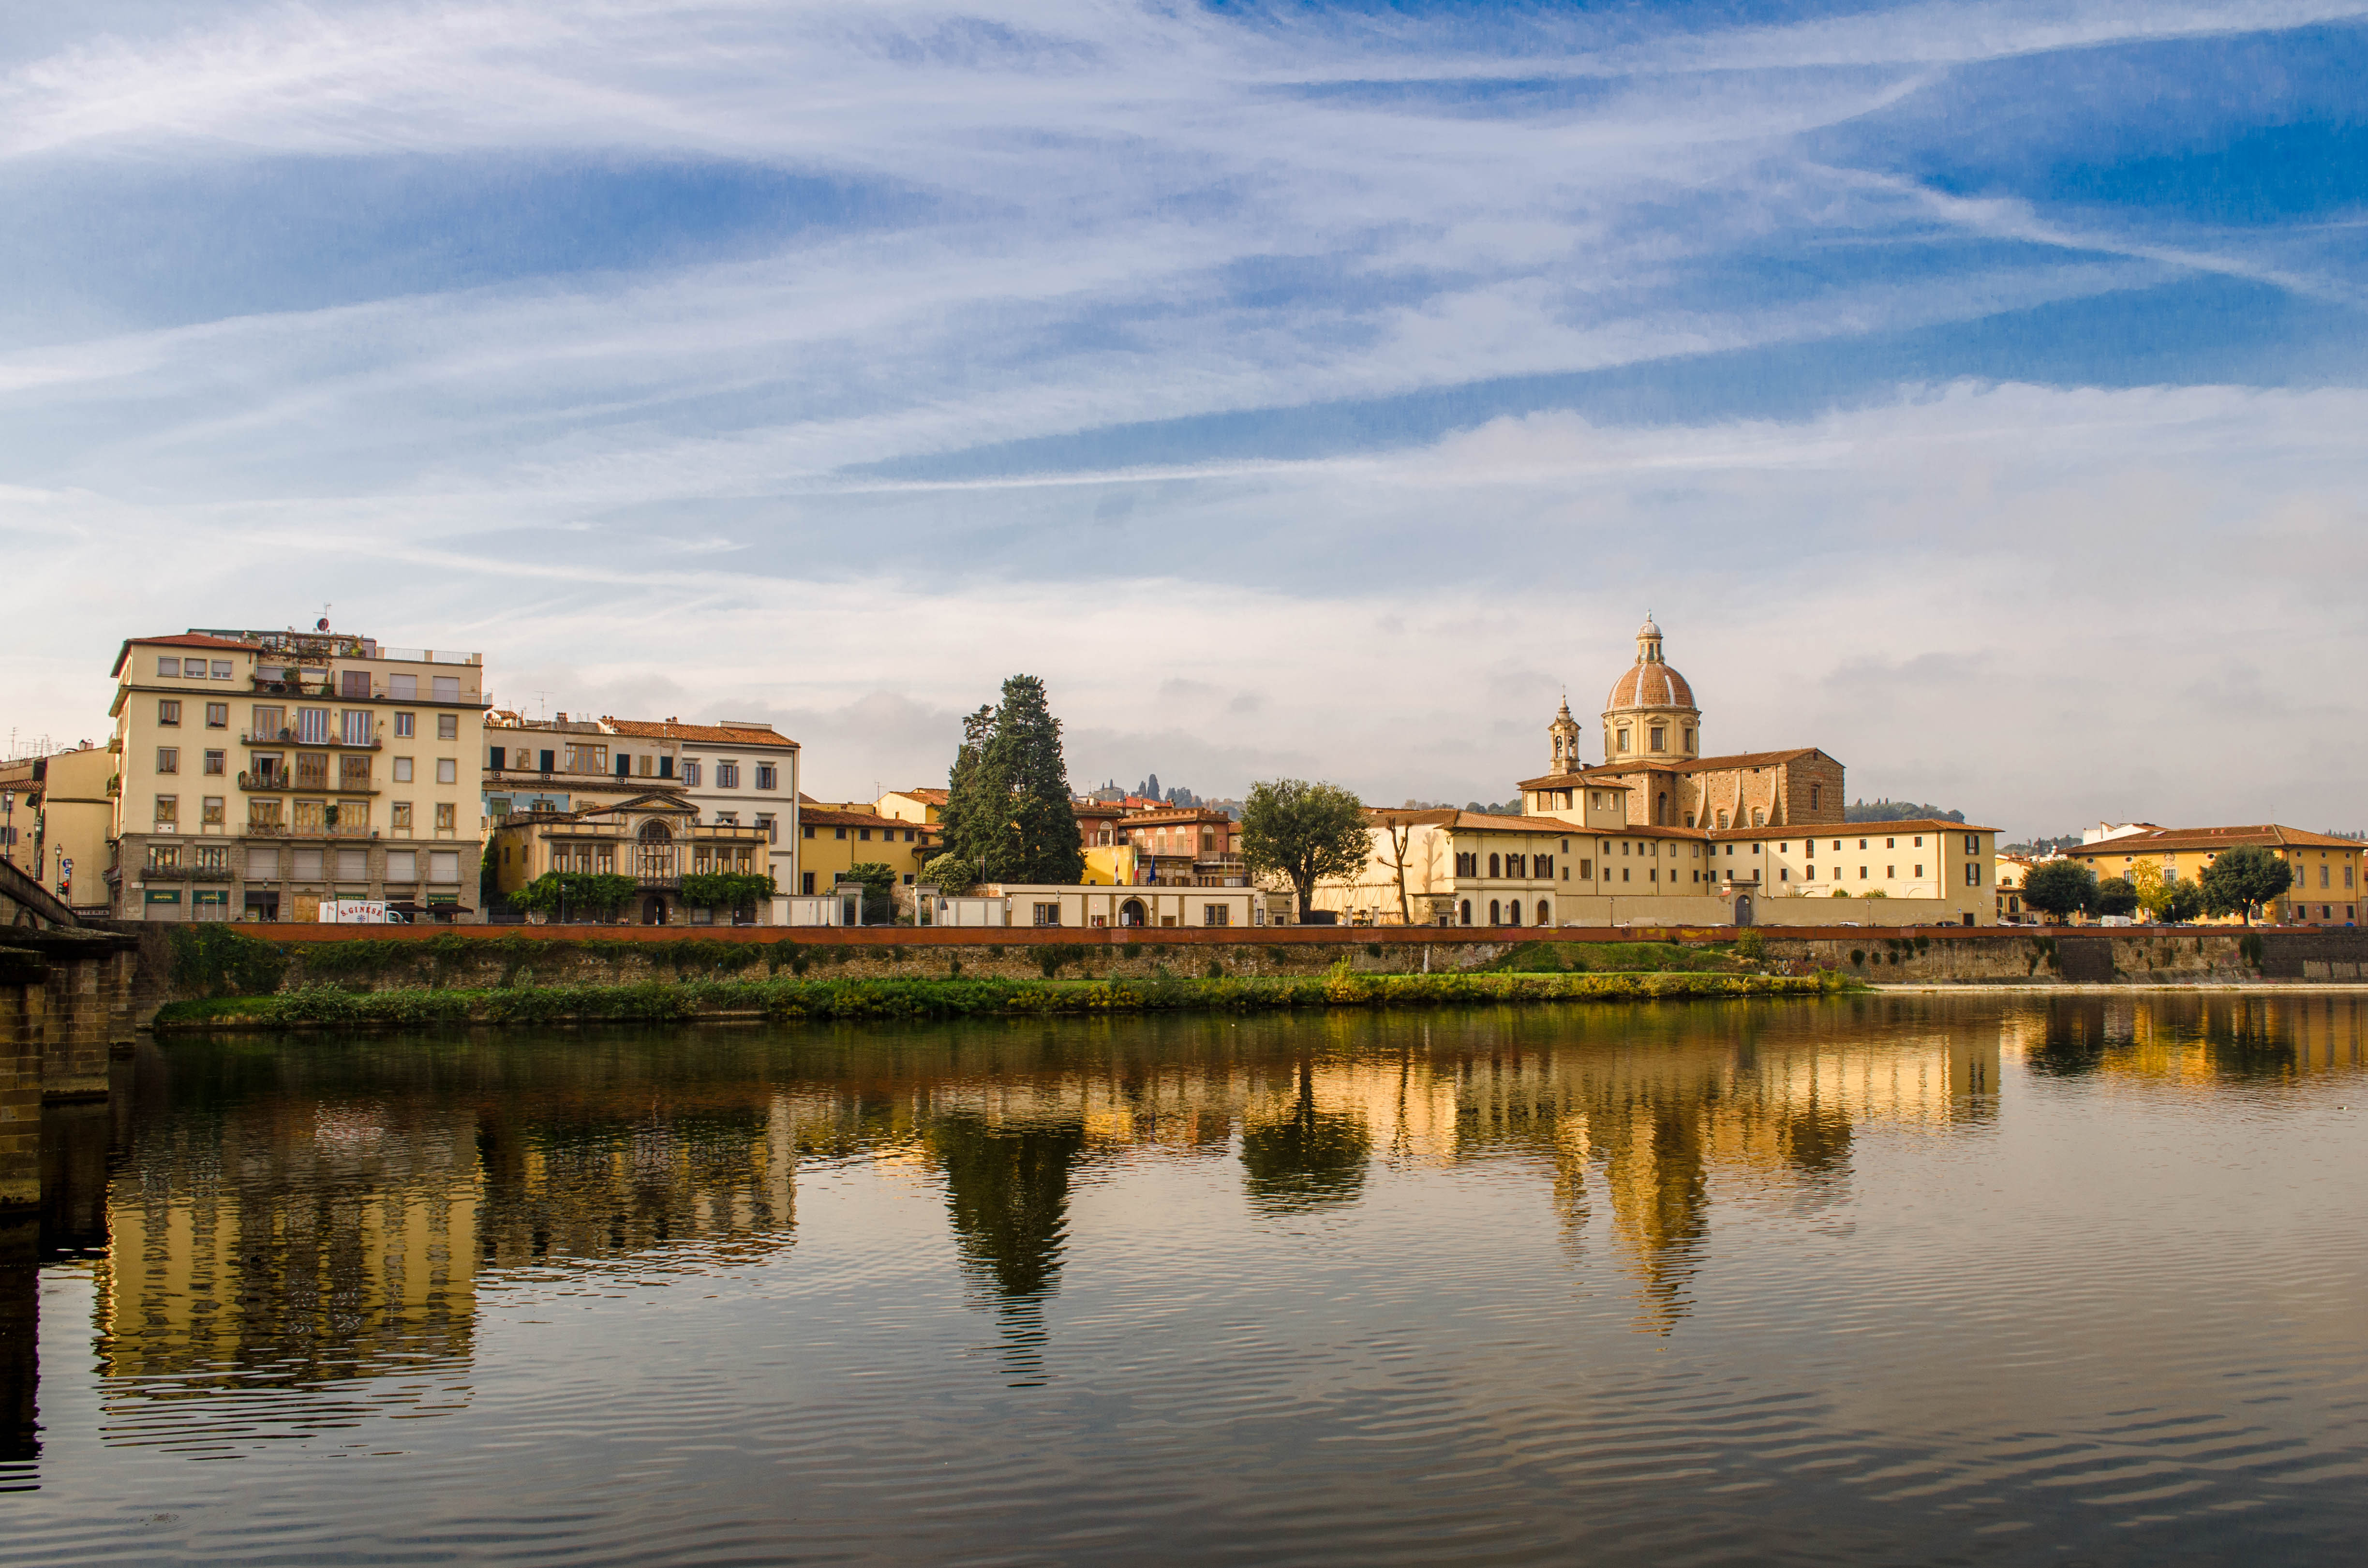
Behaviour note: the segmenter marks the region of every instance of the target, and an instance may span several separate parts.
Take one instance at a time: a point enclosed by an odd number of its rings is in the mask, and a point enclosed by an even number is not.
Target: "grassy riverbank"
[[[1532,974],[1525,973],[1363,974],[1337,971],[1315,977],[1054,981],[979,979],[695,981],[623,985],[353,992],[322,984],[275,994],[172,1003],[156,1015],[158,1031],[624,1022],[688,1022],[759,1018],[883,1019],[1109,1014],[1161,1011],[1252,1012],[1340,1006],[1409,1007],[1554,1002],[1816,995],[1857,987],[1835,975],[1791,976],[1687,972]]]

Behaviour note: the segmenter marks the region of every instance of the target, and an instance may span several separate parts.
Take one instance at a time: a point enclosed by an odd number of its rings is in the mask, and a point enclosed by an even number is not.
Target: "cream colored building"
[[[774,924],[786,918],[782,903],[802,882],[798,744],[762,721],[723,721],[710,724],[600,717],[571,719],[564,710],[551,720],[529,720],[515,712],[495,713],[488,722],[484,767],[484,818],[492,825],[512,811],[566,811],[609,805],[650,794],[668,795],[690,806],[706,824],[763,829],[769,847],[765,865],[779,889],[769,917]]]
[[[2065,856],[2089,864],[2099,878],[2130,877],[2142,862],[2155,868],[2165,881],[2199,879],[2222,851],[2240,846],[2261,848],[2287,864],[2294,878],[2286,893],[2262,915],[2274,923],[2341,927],[2358,925],[2364,845],[2358,841],[2271,824],[2170,830],[2135,824],[2065,850]],[[2238,924],[2242,916],[2230,914],[2218,923]]]
[[[1319,888],[1315,904],[1358,923],[1478,926],[1987,925],[1998,918],[1993,881],[1996,829],[1954,822],[1843,823],[1841,764],[1814,749],[1700,758],[1701,716],[1689,684],[1664,661],[1661,630],[1648,619],[1639,631],[1636,663],[1613,684],[1604,713],[1604,735],[1615,761],[1596,768],[1582,762],[1579,728],[1565,702],[1547,728],[1554,771],[1520,783],[1523,812],[1511,816],[1442,809],[1369,812],[1372,853],[1357,878]]]
[[[106,879],[118,917],[155,920],[312,920],[323,897],[381,899],[420,919],[476,920],[482,853],[479,766],[486,706],[479,653],[388,647],[352,633],[198,630],[191,632],[125,641],[115,665],[113,823],[116,851]]]
[[[1006,900],[1008,926],[1021,927],[1251,928],[1289,923],[1290,896],[1250,887],[1118,886],[1067,884],[984,884],[973,890],[974,894]]]
[[[108,790],[118,769],[115,749],[85,742],[74,749],[0,766],[0,790],[15,796],[14,823],[17,841],[8,848],[12,862],[77,910],[100,915],[111,913],[107,872],[113,860],[114,798]]]
[[[677,794],[652,790],[620,801],[586,805],[571,812],[515,811],[498,821],[491,835],[493,868],[498,891],[507,897],[549,873],[630,876],[637,885],[633,899],[615,918],[621,924],[734,924],[734,911],[690,904],[682,895],[685,876],[721,874],[749,876],[764,872],[773,846],[767,830],[749,824],[701,821],[699,810]],[[764,901],[753,912],[757,924],[773,924],[775,900]]]

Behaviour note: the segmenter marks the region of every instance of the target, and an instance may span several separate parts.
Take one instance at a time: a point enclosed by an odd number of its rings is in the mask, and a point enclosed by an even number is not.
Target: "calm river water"
[[[50,1113],[47,1212],[0,1240],[0,1562],[1251,1562],[2358,1561],[2368,1528],[2368,997],[2271,999],[1933,997],[1385,1016],[313,1040],[143,1047],[112,1107]]]

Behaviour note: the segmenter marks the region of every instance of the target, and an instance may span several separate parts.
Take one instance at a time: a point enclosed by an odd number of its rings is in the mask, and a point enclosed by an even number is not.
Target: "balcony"
[[[146,881],[180,881],[190,880],[192,868],[176,864],[151,863],[141,869],[141,878]]]
[[[370,740],[357,742],[332,737],[314,739],[301,739],[294,729],[282,728],[275,732],[241,731],[239,737],[240,744],[252,747],[286,745],[325,750],[380,750],[384,747],[382,723]]]

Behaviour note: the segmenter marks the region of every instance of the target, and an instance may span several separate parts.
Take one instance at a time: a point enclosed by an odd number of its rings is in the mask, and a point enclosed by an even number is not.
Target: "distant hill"
[[[1873,823],[1930,819],[1963,823],[1967,820],[1961,810],[1945,810],[1932,804],[1879,800],[1871,802],[1861,800],[1846,806],[1845,821],[1851,823]]]

